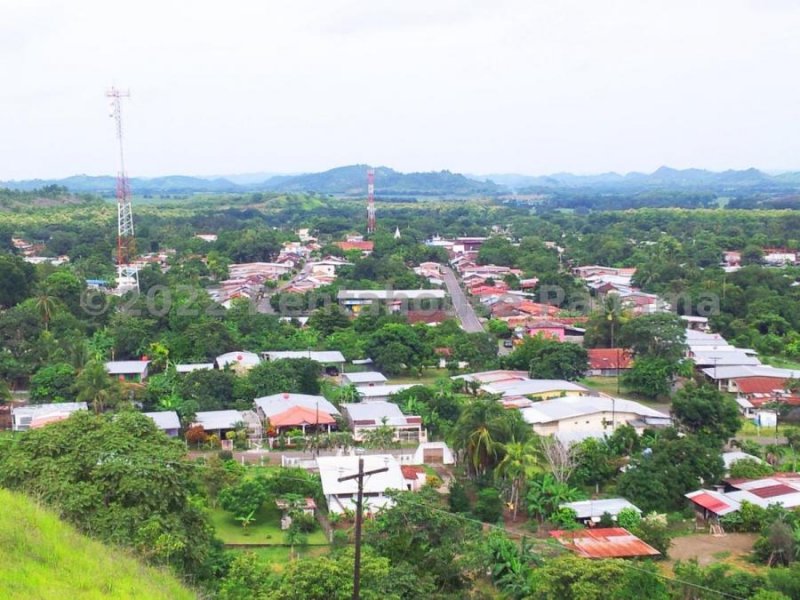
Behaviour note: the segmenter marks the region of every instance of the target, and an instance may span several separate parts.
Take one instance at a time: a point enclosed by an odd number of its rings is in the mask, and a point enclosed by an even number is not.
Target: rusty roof
[[[621,558],[647,556],[655,556],[660,554],[657,550],[623,528],[597,528],[573,531],[557,530],[550,532],[550,536],[554,537],[564,546],[580,556],[588,558]]]
[[[798,493],[798,490],[788,485],[781,483],[773,485],[770,485],[758,488],[754,488],[747,490],[751,493],[762,498],[771,498],[788,494]]]

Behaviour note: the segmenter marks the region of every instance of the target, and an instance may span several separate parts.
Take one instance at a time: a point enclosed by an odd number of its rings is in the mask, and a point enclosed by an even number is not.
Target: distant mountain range
[[[464,175],[448,171],[401,173],[387,167],[376,167],[375,172],[376,196],[462,196],[503,195],[511,193],[539,193],[561,189],[602,189],[608,191],[632,192],[644,190],[701,190],[721,192],[749,191],[784,192],[800,190],[800,171],[771,175],[755,169],[715,172],[699,169],[678,170],[664,166],[649,174],[634,172],[623,175],[614,172],[595,175],[577,175],[565,172],[540,177],[516,174]],[[289,192],[308,192],[352,196],[366,195],[366,165],[349,165],[322,172],[295,175],[251,174],[215,177],[169,176],[150,178],[131,178],[130,185],[136,195],[181,195],[199,193]],[[49,185],[64,186],[72,192],[114,195],[116,187],[115,177],[77,175],[61,179],[0,182],[0,187],[29,191]]]

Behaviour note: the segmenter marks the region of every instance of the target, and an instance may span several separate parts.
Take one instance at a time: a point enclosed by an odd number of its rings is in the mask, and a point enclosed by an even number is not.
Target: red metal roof
[[[574,531],[555,530],[550,532],[550,536],[554,537],[567,548],[586,558],[619,558],[660,555],[657,550],[623,528],[596,528]]]
[[[589,365],[591,369],[625,369],[630,368],[632,360],[630,353],[627,349],[617,348],[595,348],[588,350]]]
[[[410,465],[401,465],[401,471],[405,479],[412,480],[416,480],[419,474],[424,473],[424,469],[420,466]]]
[[[785,389],[786,378],[781,378],[757,376],[745,377],[735,379],[737,386],[741,393],[747,394],[756,393],[770,393],[776,390],[781,390]]]
[[[729,505],[717,498],[707,493],[701,493],[691,498],[691,501],[700,506],[712,512],[716,513],[729,507]]]
[[[777,484],[759,488],[755,488],[747,490],[751,493],[761,498],[769,498],[786,495],[787,494],[793,494],[798,492],[798,490],[785,484]]]
[[[374,249],[374,241],[340,241],[335,243],[341,250],[348,251],[352,250],[371,251]]]

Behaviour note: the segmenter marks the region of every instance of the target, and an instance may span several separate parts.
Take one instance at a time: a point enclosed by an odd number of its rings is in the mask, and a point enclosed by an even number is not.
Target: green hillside
[[[0,588],[0,597],[7,600],[22,599],[26,600],[153,599],[176,600],[197,598],[196,594],[181,585],[176,578],[164,571],[145,566],[121,551],[112,549],[79,534],[73,528],[22,495],[0,490]]]

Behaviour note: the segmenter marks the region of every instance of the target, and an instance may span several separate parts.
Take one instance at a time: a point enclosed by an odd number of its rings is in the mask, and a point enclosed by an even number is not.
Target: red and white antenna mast
[[[130,189],[125,169],[121,104],[121,99],[130,97],[129,91],[122,91],[113,87],[105,93],[110,100],[110,116],[115,120],[119,151],[119,170],[117,176],[116,195],[117,199],[118,217],[117,270],[118,271],[117,290],[121,293],[134,289],[138,290],[138,270],[130,264],[135,254],[135,240],[132,207],[130,196]]]
[[[367,233],[371,234],[375,232],[376,224],[376,215],[374,197],[374,176],[375,172],[373,168],[368,168],[367,173],[368,191],[367,214]]]

